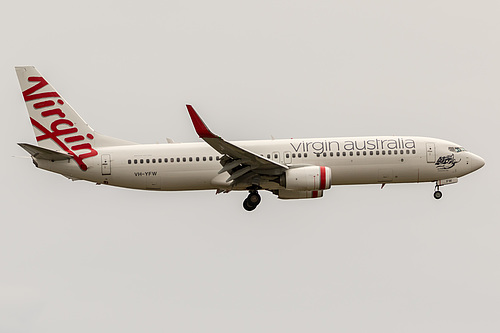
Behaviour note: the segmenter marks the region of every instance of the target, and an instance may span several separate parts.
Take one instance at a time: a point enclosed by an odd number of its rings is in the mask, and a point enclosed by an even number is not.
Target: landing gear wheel
[[[442,197],[442,192],[438,190],[437,189],[434,193],[434,198],[437,199],[443,198]]]
[[[257,191],[258,190],[252,189],[249,194],[247,198],[244,200],[243,205],[244,209],[248,211],[252,211],[260,204],[261,200],[261,198]]]
[[[261,200],[261,198],[258,192],[252,192],[248,195],[247,199],[250,204],[256,207],[257,206],[260,204]]]
[[[243,206],[245,210],[249,211],[253,211],[257,206],[255,204],[255,206],[250,203],[248,199],[248,198],[243,201]]]

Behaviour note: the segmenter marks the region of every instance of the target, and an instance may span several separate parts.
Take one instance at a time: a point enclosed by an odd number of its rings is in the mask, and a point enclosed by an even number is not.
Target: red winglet
[[[217,136],[211,132],[197,113],[191,105],[186,105],[193,124],[197,133],[198,134],[200,138],[218,138],[218,136]]]

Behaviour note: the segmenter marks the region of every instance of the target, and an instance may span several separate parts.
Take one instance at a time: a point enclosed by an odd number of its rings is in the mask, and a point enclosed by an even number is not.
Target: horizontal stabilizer
[[[17,143],[21,147],[34,157],[38,159],[53,160],[67,160],[72,158],[71,155],[64,152],[60,152],[45,148],[25,143]]]

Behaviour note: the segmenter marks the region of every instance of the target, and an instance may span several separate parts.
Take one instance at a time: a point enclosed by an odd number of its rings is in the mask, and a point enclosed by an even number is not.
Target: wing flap
[[[223,164],[223,168],[220,170],[219,170],[218,174],[225,173],[223,172],[229,171],[237,167],[237,166],[247,164],[248,162],[247,160],[237,159],[236,160],[228,161],[227,163]],[[222,162],[221,163],[222,165]]]

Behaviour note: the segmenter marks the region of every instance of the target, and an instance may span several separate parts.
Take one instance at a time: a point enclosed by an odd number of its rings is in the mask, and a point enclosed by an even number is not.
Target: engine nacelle
[[[279,190],[278,193],[278,198],[281,199],[301,199],[316,198],[320,198],[324,195],[322,190],[312,191],[306,191],[284,190]]]
[[[297,168],[289,169],[281,176],[280,185],[284,187],[288,190],[303,191],[312,191],[330,189],[332,182],[332,173],[330,167],[320,166],[306,166]]]

